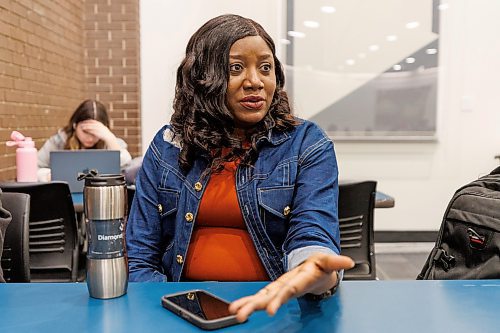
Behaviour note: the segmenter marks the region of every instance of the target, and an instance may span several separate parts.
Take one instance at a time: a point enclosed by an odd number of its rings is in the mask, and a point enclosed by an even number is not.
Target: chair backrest
[[[30,282],[29,255],[29,223],[30,201],[30,195],[23,193],[2,193],[2,206],[11,213],[12,219],[6,230],[1,261],[5,282]]]
[[[125,175],[126,182],[129,186],[135,184],[135,181],[137,173],[141,167],[142,166],[143,158],[142,156],[132,159],[130,162],[123,170],[123,174]]]
[[[0,184],[0,188],[5,192],[22,192],[30,195],[29,243],[31,282],[69,282],[77,280],[79,248],[77,224],[71,194],[67,183],[54,181],[47,183],[23,183],[5,182]]]
[[[376,181],[362,181],[358,182],[342,183],[339,186],[339,196],[338,209],[341,245],[341,250],[342,254],[350,257],[355,261],[355,268],[345,271],[344,275],[344,279],[349,280],[368,280],[376,278],[376,273],[374,249],[374,240],[373,217],[375,201],[376,187]]]

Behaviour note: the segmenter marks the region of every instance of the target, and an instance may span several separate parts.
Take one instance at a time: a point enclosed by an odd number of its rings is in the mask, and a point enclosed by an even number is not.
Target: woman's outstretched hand
[[[354,266],[352,259],[348,257],[322,253],[317,253],[312,255],[300,265],[288,272],[269,284],[254,295],[241,298],[231,303],[229,310],[237,316],[238,321],[243,322],[255,311],[265,309],[268,314],[272,316],[277,312],[278,308],[292,298],[302,296],[308,293],[321,294],[334,286],[337,282],[337,276],[336,271],[342,269],[347,270]]]

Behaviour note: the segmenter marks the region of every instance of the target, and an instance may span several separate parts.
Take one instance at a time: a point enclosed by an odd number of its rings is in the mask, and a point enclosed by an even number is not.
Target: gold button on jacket
[[[200,191],[201,191],[203,186],[202,185],[200,182],[196,182],[194,185],[195,190],[199,192]]]
[[[291,210],[289,206],[287,206],[285,207],[283,212],[284,216],[288,216],[289,215]]]
[[[181,255],[177,255],[176,258],[177,263],[179,264],[183,264],[183,256]]]
[[[190,212],[189,212],[185,214],[185,220],[188,222],[192,222],[194,218],[194,215]]]

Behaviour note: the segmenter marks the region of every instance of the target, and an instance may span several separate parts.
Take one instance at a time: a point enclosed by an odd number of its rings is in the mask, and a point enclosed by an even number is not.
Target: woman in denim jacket
[[[256,294],[233,302],[230,308],[242,322],[255,310],[264,309],[271,315],[290,298],[306,295],[327,295],[333,293],[341,278],[338,272],[353,266],[352,259],[340,255],[337,203],[338,194],[337,165],[332,142],[316,124],[292,116],[284,86],[284,72],[276,55],[273,41],[260,25],[252,20],[235,15],[222,15],[207,22],[192,36],[187,46],[185,57],[178,69],[172,123],[162,128],[152,141],[136,179],[136,191],[127,228],[127,241],[130,281],[269,280],[273,281]]]

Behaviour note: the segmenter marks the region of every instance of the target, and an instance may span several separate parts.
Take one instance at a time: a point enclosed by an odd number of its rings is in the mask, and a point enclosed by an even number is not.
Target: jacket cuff
[[[313,245],[315,246],[308,246],[296,249],[290,252],[286,257],[286,265],[285,270],[289,271],[293,269],[305,261],[311,255],[318,252],[335,255],[339,255],[329,248],[322,246]],[[343,278],[344,270],[338,270],[338,278],[337,286]]]

